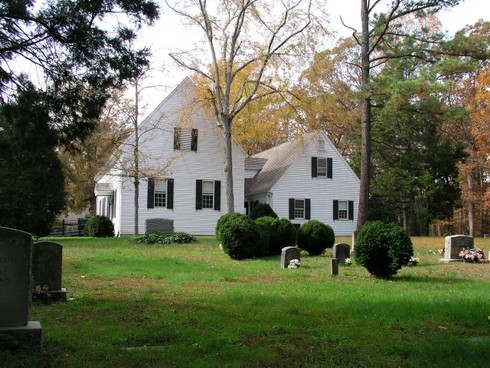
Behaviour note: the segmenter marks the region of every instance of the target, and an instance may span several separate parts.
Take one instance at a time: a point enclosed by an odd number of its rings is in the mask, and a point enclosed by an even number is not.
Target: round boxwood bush
[[[387,223],[380,221],[372,221],[365,224],[359,232],[355,248],[355,261],[365,266],[369,273],[377,278],[388,279],[392,278],[404,264],[407,264],[413,255],[413,248],[411,240],[402,227],[394,223]]]
[[[306,222],[298,229],[297,240],[298,247],[308,252],[312,256],[316,256],[322,254],[326,248],[332,248],[335,241],[335,235],[333,229],[328,225],[316,220],[311,220]]]
[[[85,225],[84,230],[85,235],[92,237],[114,237],[114,226],[112,222],[108,217],[104,216],[97,215],[95,216],[90,216],[87,220]]]
[[[276,220],[276,228],[270,243],[269,248],[269,253],[272,255],[281,255],[282,248],[290,246],[295,246],[297,237],[297,231],[295,227],[290,220],[285,218],[280,219]]]
[[[266,242],[266,238],[258,225],[246,215],[234,215],[219,226],[219,235],[223,250],[233,259],[242,259],[260,257],[267,244]]]
[[[261,255],[264,256],[272,255],[271,251],[271,247],[274,241],[274,236],[277,230],[277,219],[269,216],[264,217],[260,217],[256,219],[255,218],[255,222],[258,226],[261,229],[264,243],[264,247],[262,250]]]
[[[228,213],[224,215],[223,215],[219,218],[215,227],[215,231],[216,237],[219,241],[222,241],[221,236],[221,229],[229,222],[236,218],[243,216],[242,214],[238,213]]]
[[[255,220],[261,217],[269,217],[278,218],[277,214],[276,214],[270,206],[270,205],[263,203],[258,203],[251,212],[250,217]]]

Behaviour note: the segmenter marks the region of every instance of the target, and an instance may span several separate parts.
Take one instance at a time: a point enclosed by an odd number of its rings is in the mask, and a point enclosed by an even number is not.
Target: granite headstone
[[[459,257],[459,253],[466,248],[470,248],[470,249],[474,247],[474,238],[470,236],[462,235],[452,235],[445,237],[445,247],[444,258],[440,259],[440,262],[452,262],[463,261],[463,259]]]
[[[346,259],[351,257],[350,256],[350,245],[349,245],[345,243],[338,243],[333,246],[332,253],[332,257],[337,259],[338,260],[338,264],[343,265],[344,265]]]
[[[42,342],[42,330],[39,322],[29,320],[32,287],[31,280],[31,272],[32,238],[31,234],[18,230],[0,227],[0,344],[0,348],[27,348],[40,346]]]
[[[289,246],[287,247],[282,248],[281,257],[281,268],[288,268],[289,265],[291,260],[296,259],[300,262],[300,249],[296,247]]]
[[[66,300],[66,289],[62,288],[62,246],[58,243],[47,241],[34,243],[33,248],[32,261],[33,287],[38,287],[43,288],[46,286],[50,295],[53,300]]]

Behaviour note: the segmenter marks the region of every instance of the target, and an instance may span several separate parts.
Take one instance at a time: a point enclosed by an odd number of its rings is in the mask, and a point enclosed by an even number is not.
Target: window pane
[[[202,190],[203,197],[202,198],[202,208],[214,208],[214,182],[212,181],[203,181]]]
[[[304,200],[295,200],[294,217],[297,218],[304,218],[305,216],[305,211],[304,213],[305,208],[305,204]]]
[[[346,201],[340,201],[338,202],[339,206],[338,218],[341,219],[348,219],[348,202]]]
[[[324,158],[318,158],[317,163],[317,176],[326,176],[327,170],[327,160]]]
[[[154,201],[154,206],[157,207],[165,207],[166,205],[166,194],[167,184],[166,180],[159,180],[155,182]]]

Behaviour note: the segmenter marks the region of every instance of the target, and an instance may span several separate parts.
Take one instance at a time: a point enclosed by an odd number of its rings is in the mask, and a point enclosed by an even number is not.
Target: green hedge
[[[316,220],[310,220],[301,225],[298,231],[297,239],[298,247],[307,251],[310,255],[315,256],[322,254],[327,248],[332,248],[335,241],[335,237],[334,230],[328,225]]]
[[[380,221],[372,221],[365,224],[359,232],[355,247],[355,257],[356,261],[364,266],[375,278],[389,279],[393,277],[403,265],[407,264],[413,255],[413,248],[411,240],[402,227],[394,223],[387,223]]]
[[[84,235],[92,237],[114,237],[114,226],[111,219],[105,216],[95,215],[97,216],[90,216],[87,220],[84,229]]]

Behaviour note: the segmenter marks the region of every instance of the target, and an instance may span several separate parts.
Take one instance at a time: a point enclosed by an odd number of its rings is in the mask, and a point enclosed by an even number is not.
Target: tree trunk
[[[224,118],[222,122],[225,139],[224,152],[224,171],[226,190],[226,194],[227,212],[231,213],[235,212],[234,207],[233,173],[232,152],[231,122],[230,118]]]
[[[473,193],[474,188],[473,177],[473,170],[469,169],[467,173],[467,183],[468,187],[469,199],[467,203],[468,207],[468,218],[469,234],[470,236],[474,236],[474,212],[475,214],[474,205],[474,197]]]
[[[134,155],[134,236],[139,236],[139,186],[140,182],[139,173],[139,143],[138,120],[138,113],[139,115],[138,106],[139,91],[138,88],[138,81],[136,77],[135,84],[135,101],[134,132],[135,136]]]
[[[361,171],[357,230],[361,228],[367,220],[370,183],[371,140],[371,123],[370,119],[371,99],[366,90],[363,90],[364,95],[361,108],[361,134],[362,138],[361,165]],[[369,18],[367,0],[361,0],[361,19],[362,25],[361,48],[361,88],[366,87],[369,82],[370,67],[369,56],[369,26],[368,22]]]

